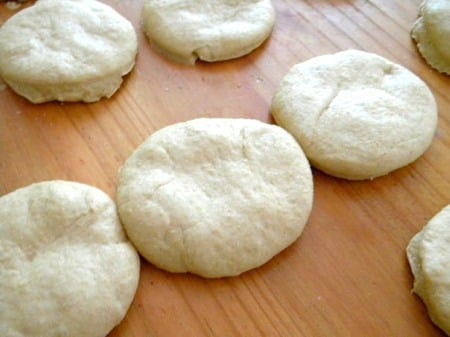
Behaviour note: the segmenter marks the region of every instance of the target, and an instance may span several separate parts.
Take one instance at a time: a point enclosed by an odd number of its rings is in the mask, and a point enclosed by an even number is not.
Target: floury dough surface
[[[157,131],[135,150],[120,171],[117,196],[119,213],[129,238],[144,257],[158,267],[173,272],[190,272],[206,277],[234,276],[261,265],[295,241],[303,231],[312,208],[313,185],[310,167],[300,147],[288,133],[280,127],[249,119],[227,119],[205,118],[172,125]]]
[[[271,112],[277,124],[289,131],[298,141],[313,166],[333,176],[354,180],[372,179],[389,173],[414,161],[428,149],[434,137],[438,122],[437,107],[433,94],[421,79],[405,68],[378,55],[356,50],[348,50],[334,54],[318,56],[295,65],[282,80],[272,101]]]
[[[450,1],[446,0],[425,0],[420,7],[419,17],[414,24],[411,32],[411,36],[417,44],[418,49],[421,54],[429,65],[442,73],[450,74]]]
[[[131,23],[109,6],[95,0],[40,0],[30,7],[19,11],[0,27],[0,77],[17,93],[34,103],[40,103],[53,100],[64,101],[80,101],[91,102],[113,95],[121,85],[123,76],[133,68],[137,51],[137,35]]]
[[[64,181],[46,181],[19,189],[0,198],[0,336],[5,337],[77,337],[81,336],[104,337],[123,319],[134,297],[139,279],[139,257],[132,245],[128,242],[118,218],[114,202],[103,192],[93,187],[77,183]]]
[[[422,299],[426,306],[429,314],[432,321],[450,336],[450,271],[449,267],[450,255],[450,204],[435,215],[420,232],[415,235],[410,242],[407,248],[407,255],[414,277],[414,284],[413,291]]]
[[[144,29],[152,44],[169,58],[178,62],[192,64],[198,59],[210,62],[232,59],[246,55],[261,45],[271,34],[275,21],[275,10],[270,0],[183,0],[144,0],[143,15],[143,23]]]

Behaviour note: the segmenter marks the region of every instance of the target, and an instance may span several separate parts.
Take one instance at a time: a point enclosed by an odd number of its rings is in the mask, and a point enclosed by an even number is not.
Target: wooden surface
[[[239,277],[211,280],[189,275],[169,274],[143,262],[138,292],[125,320],[111,332],[110,337],[200,336],[265,336],[340,337],[359,336],[372,337],[389,336],[428,337],[445,336],[430,321],[420,300],[410,292],[412,279],[405,255],[405,248],[409,240],[437,211],[450,202],[450,78],[431,70],[419,56],[408,34],[418,12],[420,0],[273,0],[277,13],[277,22],[271,37],[263,46],[248,56],[236,60],[213,64],[199,63],[194,66],[177,65],[166,60],[153,50],[143,35],[140,26],[141,1],[127,0],[106,1],[132,21],[138,33],[140,44],[136,67],[126,79],[120,91],[110,99],[93,104],[67,104],[53,103],[34,105],[7,89],[0,91],[0,195],[34,182],[52,179],[67,179],[95,185],[115,197],[118,169],[135,148],[152,132],[166,125],[202,116],[249,117],[271,122],[268,110],[271,99],[281,79],[292,65],[317,55],[355,48],[377,53],[407,67],[417,74],[431,87],[439,106],[439,127],[431,148],[416,162],[385,177],[365,182],[351,182],[334,178],[314,171],[315,197],[313,210],[307,227],[299,240],[264,266]],[[0,7],[0,24],[14,13],[2,3]]]

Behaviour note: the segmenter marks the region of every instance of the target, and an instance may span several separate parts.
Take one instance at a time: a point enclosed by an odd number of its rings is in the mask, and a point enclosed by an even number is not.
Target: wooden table
[[[164,59],[150,45],[141,31],[140,16],[142,1],[132,0],[105,0],[133,23],[139,35],[139,53],[136,67],[126,79],[120,91],[110,99],[91,104],[52,103],[33,105],[7,89],[0,91],[0,195],[34,182],[53,179],[68,179],[94,185],[115,197],[118,169],[135,148],[151,133],[169,124],[199,117],[249,117],[271,122],[268,111],[271,99],[280,81],[292,65],[317,55],[355,48],[377,53],[407,67],[421,77],[432,89],[440,109],[439,127],[431,148],[414,164],[372,181],[349,182],[314,171],[315,196],[314,207],[307,227],[300,239],[265,265],[238,277],[210,280],[190,275],[179,275],[162,271],[143,261],[138,292],[125,320],[111,332],[110,337],[201,336],[237,336],[368,337],[393,336],[404,337],[445,336],[430,321],[420,300],[411,293],[412,279],[405,255],[405,247],[413,235],[438,211],[450,201],[450,78],[430,69],[419,55],[409,36],[409,31],[418,13],[420,0],[273,0],[277,13],[277,22],[271,37],[263,46],[248,56],[235,60],[213,64],[199,63],[194,66],[178,65]],[[16,12],[0,5],[0,23]]]

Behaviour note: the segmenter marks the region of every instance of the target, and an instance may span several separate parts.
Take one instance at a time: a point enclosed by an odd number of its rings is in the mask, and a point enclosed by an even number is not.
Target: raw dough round
[[[443,73],[450,74],[450,1],[446,0],[426,0],[421,4],[419,16],[411,31],[411,35],[417,44],[418,50],[430,66]]]
[[[53,100],[66,101],[80,101],[91,102],[113,95],[122,83],[122,76],[128,73],[134,65],[137,49],[137,36],[131,23],[110,7],[100,2],[92,0],[39,0],[35,5],[19,12],[8,20],[0,29],[0,77],[16,92],[34,103],[40,103]]]
[[[118,217],[114,202],[103,192],[93,187],[78,183],[63,181],[47,181],[19,189],[0,198],[0,336],[11,337],[43,337],[80,336],[103,337],[123,319],[134,297],[139,277],[139,255],[126,238]]]
[[[425,152],[431,143],[437,126],[437,107],[433,96],[424,82],[408,70],[377,55],[357,50],[350,50],[333,54],[316,57],[294,66],[284,78],[272,101],[271,112],[276,122],[290,132],[299,142],[313,166],[333,176],[355,180],[370,179],[381,176],[412,162]]]
[[[210,62],[232,59],[240,57],[249,53],[261,45],[271,34],[275,20],[275,11],[270,0],[170,0],[144,0],[143,15],[143,21],[144,29],[151,42],[165,55],[174,61],[192,64],[198,59]]]
[[[300,147],[292,137],[281,128],[258,121],[245,119],[212,119],[193,120],[168,126],[151,135],[130,157],[120,171],[117,195],[119,214],[130,239],[144,258],[161,268],[173,272],[190,272],[206,277],[234,276],[263,264],[296,240],[302,232],[311,211],[313,195],[313,185],[310,167]]]
[[[412,238],[407,248],[407,255],[414,277],[414,286],[413,291],[422,299],[426,306],[429,314],[432,321],[450,336],[450,270],[449,266],[450,256],[450,205],[448,205],[432,218],[424,228]]]

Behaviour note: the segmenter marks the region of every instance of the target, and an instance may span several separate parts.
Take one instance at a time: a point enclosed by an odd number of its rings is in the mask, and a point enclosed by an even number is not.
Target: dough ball
[[[414,277],[414,286],[413,291],[422,299],[426,306],[430,317],[432,321],[450,336],[450,270],[449,266],[450,256],[450,205],[448,205],[432,218],[424,228],[412,238],[407,248],[407,255]]]
[[[103,192],[93,187],[77,183],[64,181],[46,181],[22,188],[0,197],[0,335],[7,337],[73,337],[78,336],[103,337],[123,319],[134,297],[139,277],[139,255],[126,238],[118,217],[114,202]]]
[[[118,90],[122,82],[122,77],[133,68],[137,51],[137,36],[131,23],[110,7],[96,0],[39,0],[36,4],[15,14],[0,29],[0,77],[17,93],[34,103],[40,103],[53,100],[94,102],[104,97],[110,97]]]
[[[434,97],[424,82],[408,70],[375,54],[354,50],[349,50],[334,54],[319,56],[295,65],[283,79],[272,101],[271,112],[276,122],[291,133],[301,145],[312,165],[333,176],[354,180],[371,179],[388,173],[412,162],[424,153],[431,143],[437,126],[437,107]]]
[[[411,36],[416,43],[419,51],[429,65],[442,73],[450,74],[450,1],[446,0],[426,0],[421,4],[419,16],[411,31]]]
[[[172,60],[183,63],[194,64],[197,59],[210,62],[232,59],[240,57],[249,53],[261,45],[270,36],[275,20],[275,11],[270,0],[183,0],[144,0],[143,15],[143,24],[145,32],[152,43],[165,55]]]
[[[311,170],[301,148],[291,136],[281,128],[258,121],[247,119],[225,119],[205,118],[171,125],[156,132],[140,145],[120,170],[117,196],[120,216],[130,239],[145,258],[158,267],[173,272],[189,272],[206,277],[234,276],[261,265],[295,241],[303,231],[312,207],[313,187]]]

